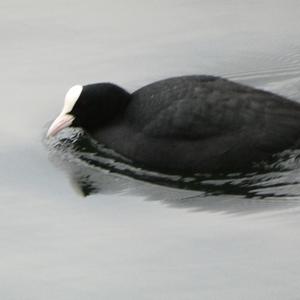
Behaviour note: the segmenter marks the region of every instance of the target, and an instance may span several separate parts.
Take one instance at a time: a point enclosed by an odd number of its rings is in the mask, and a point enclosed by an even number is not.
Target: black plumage
[[[168,171],[207,172],[243,170],[250,167],[252,163],[269,159],[272,154],[288,148],[296,147],[300,136],[300,105],[281,96],[236,83],[222,78],[210,76],[184,76],[159,81],[146,86],[130,94],[116,85],[105,83],[85,86],[72,112],[75,116],[74,126],[81,126],[96,139],[101,143],[147,168]]]

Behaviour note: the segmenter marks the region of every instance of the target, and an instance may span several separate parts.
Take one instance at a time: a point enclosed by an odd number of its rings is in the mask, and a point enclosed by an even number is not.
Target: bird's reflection
[[[246,174],[219,174],[211,175],[207,174],[179,175],[174,174],[170,175],[142,169],[111,150],[99,145],[79,129],[67,129],[56,137],[47,141],[50,157],[53,162],[64,168],[70,177],[73,185],[82,195],[86,196],[97,193],[119,193],[144,196],[147,200],[159,200],[171,206],[200,210],[219,211],[234,213],[245,213],[284,208],[300,204],[300,187],[299,164],[298,159],[300,150],[286,151],[277,156],[272,163],[263,165],[255,166],[251,172]]]

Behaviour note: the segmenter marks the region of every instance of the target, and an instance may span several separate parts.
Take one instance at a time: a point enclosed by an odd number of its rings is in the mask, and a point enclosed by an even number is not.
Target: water
[[[31,0],[0,3],[1,58],[1,156],[0,263],[0,299],[29,299],[288,299],[299,299],[300,261],[298,251],[300,244],[299,237],[300,189],[297,169],[281,174],[273,174],[272,180],[284,178],[284,185],[272,185],[268,184],[268,197],[258,197],[263,188],[261,180],[258,193],[247,197],[242,193],[215,193],[164,188],[140,181],[116,176],[87,167],[94,181],[101,182],[101,192],[85,198],[75,191],[68,176],[48,160],[48,153],[41,141],[49,122],[61,109],[64,93],[71,85],[102,81],[112,81],[132,91],[152,81],[170,76],[201,73],[225,76],[238,81],[278,93],[299,101],[300,97],[300,44],[299,33],[300,5],[298,1],[196,1],[89,1],[53,1],[46,3]]]

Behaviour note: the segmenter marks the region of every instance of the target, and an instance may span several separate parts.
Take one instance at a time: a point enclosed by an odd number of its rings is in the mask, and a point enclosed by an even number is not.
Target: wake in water
[[[239,195],[248,198],[261,198],[296,197],[300,196],[300,187],[299,164],[300,150],[287,150],[273,157],[272,162],[256,164],[248,173],[220,174],[167,174],[144,169],[122,156],[112,150],[100,145],[80,129],[68,129],[63,131],[54,138],[45,140],[51,159],[54,163],[64,167],[70,175],[72,180],[81,191],[85,195],[101,192],[108,192],[121,191],[128,188],[128,184],[136,180],[162,186],[189,191],[198,191],[206,195]]]

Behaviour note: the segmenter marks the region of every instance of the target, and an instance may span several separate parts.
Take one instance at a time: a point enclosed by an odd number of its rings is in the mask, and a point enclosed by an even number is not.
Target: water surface
[[[0,4],[0,29],[2,40],[0,62],[2,67],[1,78],[1,181],[0,238],[1,242],[0,299],[25,299],[219,299],[298,299],[300,290],[299,227],[300,200],[297,169],[287,174],[276,174],[273,179],[285,177],[282,195],[275,186],[268,186],[271,197],[247,197],[242,193],[211,193],[160,187],[137,180],[117,176],[112,180],[111,174],[90,171],[102,185],[101,192],[85,198],[75,191],[67,175],[48,160],[48,153],[41,141],[48,123],[60,111],[65,91],[72,85],[103,81],[113,81],[132,91],[152,81],[171,76],[200,73],[225,76],[240,82],[281,94],[297,101],[300,99],[300,40],[299,36],[300,4],[297,0],[225,1],[135,1],[57,1],[45,2],[16,0]]]

